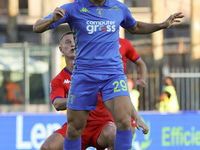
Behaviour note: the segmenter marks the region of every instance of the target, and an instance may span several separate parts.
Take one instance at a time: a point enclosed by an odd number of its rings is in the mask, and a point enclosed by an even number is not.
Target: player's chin
[[[70,52],[70,56],[71,55],[75,56],[75,52],[71,50]]]

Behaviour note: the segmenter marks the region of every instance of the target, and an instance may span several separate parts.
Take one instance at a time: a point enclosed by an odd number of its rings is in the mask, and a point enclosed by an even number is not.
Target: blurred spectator
[[[162,93],[159,97],[159,99],[158,97],[159,103],[158,110],[160,111],[164,111],[172,113],[175,113],[179,111],[179,107],[176,91],[173,85],[173,82],[171,77],[165,77],[164,80],[164,87],[162,91]]]
[[[16,83],[11,81],[9,77],[6,77],[5,82],[5,90],[3,98],[5,104],[21,105],[23,103],[23,99],[22,90],[20,86],[21,85],[19,85]]]
[[[134,84],[133,80],[128,78],[127,80],[128,90],[129,88],[130,97],[132,102],[135,107],[135,108],[138,112],[139,108],[139,102],[140,92],[138,90],[134,89],[133,90]]]

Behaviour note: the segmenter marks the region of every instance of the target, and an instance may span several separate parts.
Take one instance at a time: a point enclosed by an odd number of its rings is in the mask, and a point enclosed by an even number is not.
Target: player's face
[[[75,53],[74,51],[75,47],[75,43],[73,37],[73,35],[71,34],[67,34],[69,35],[65,35],[62,39],[60,43],[60,50],[65,56],[66,57],[70,57],[74,58],[75,57]]]

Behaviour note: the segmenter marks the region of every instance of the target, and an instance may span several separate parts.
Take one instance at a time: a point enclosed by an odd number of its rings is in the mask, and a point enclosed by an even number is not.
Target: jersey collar
[[[73,74],[65,67],[64,69],[66,73],[70,74],[71,75]]]
[[[87,7],[95,6],[88,0],[83,0],[85,4],[86,8]],[[106,0],[104,4],[101,6],[107,6],[108,8],[109,4],[109,0]]]

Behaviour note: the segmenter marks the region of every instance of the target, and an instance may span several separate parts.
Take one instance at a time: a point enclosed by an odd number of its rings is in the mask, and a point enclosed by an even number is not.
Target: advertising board
[[[200,124],[199,126],[200,114],[197,112],[181,112],[177,114],[164,114],[148,112],[140,113],[140,114],[150,129],[149,133],[147,135],[143,135],[142,131],[136,130],[133,140],[132,144],[133,146],[133,150],[170,150],[199,150],[200,144]],[[35,150],[39,149],[41,145],[48,136],[57,129],[63,125],[66,120],[66,116],[63,114],[56,114],[52,113],[44,114],[30,114],[21,113],[17,114],[0,114],[0,128],[1,132],[0,137],[0,149],[15,150]],[[94,150],[94,148],[88,148],[88,150]]]

